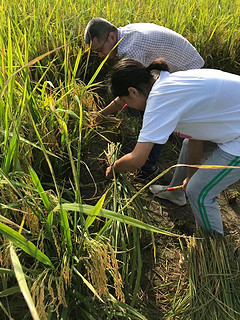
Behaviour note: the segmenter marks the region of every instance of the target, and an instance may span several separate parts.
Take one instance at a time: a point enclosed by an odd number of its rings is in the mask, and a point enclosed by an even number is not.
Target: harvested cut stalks
[[[174,305],[174,312],[172,309],[170,314],[165,319],[173,319],[210,320],[219,320],[240,319],[240,260],[238,248],[236,241],[232,236],[226,237],[218,235],[209,236],[205,237],[201,232],[201,238],[193,237],[189,238],[188,249],[189,285],[189,291],[186,297],[179,299],[179,303]]]
[[[220,236],[215,236],[213,237],[205,238],[198,240],[192,238],[189,244],[189,273],[191,300],[191,319],[219,319],[223,320],[236,319],[240,319],[240,262],[238,250],[234,239],[230,237],[225,238]]]

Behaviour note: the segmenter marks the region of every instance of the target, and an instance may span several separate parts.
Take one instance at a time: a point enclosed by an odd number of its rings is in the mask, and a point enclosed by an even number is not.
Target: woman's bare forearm
[[[100,115],[101,114],[105,116],[109,115],[110,114],[114,113],[122,109],[122,108],[124,104],[120,99],[118,96],[117,98],[116,98],[103,109],[100,111]]]

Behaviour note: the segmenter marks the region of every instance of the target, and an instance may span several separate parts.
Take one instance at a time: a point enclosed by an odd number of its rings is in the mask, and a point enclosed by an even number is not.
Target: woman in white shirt
[[[106,176],[111,177],[113,168],[116,172],[125,172],[134,170],[141,167],[146,160],[154,144],[165,144],[172,132],[189,139],[186,158],[188,158],[188,164],[201,164],[204,149],[203,142],[210,141],[217,145],[204,164],[231,166],[240,166],[240,77],[235,75],[217,70],[205,69],[199,69],[169,73],[167,64],[164,60],[158,59],[147,68],[137,61],[129,59],[123,59],[115,66],[111,76],[111,90],[114,96],[117,96],[130,107],[144,111],[143,124],[134,150],[116,161],[113,166],[107,168]],[[198,225],[202,226],[207,232],[214,231],[223,233],[222,220],[216,197],[220,192],[233,183],[240,179],[240,169],[213,169],[207,170],[188,168],[186,179],[182,182]],[[151,70],[157,70],[161,71],[158,79],[154,78]]]

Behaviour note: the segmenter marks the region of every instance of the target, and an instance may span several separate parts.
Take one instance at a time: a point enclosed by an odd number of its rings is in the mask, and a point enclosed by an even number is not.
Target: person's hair
[[[129,93],[128,90],[129,87],[133,87],[147,95],[154,80],[154,76],[151,71],[155,70],[162,71],[169,71],[169,68],[165,60],[161,58],[157,59],[147,67],[146,67],[141,63],[135,60],[126,58],[119,61],[113,68],[110,78],[110,90],[114,97],[120,96],[128,96]]]
[[[102,18],[95,18],[91,20],[90,20],[87,25],[85,29],[84,35],[84,39],[85,43],[89,45],[94,38],[96,37],[100,41],[107,37],[107,35],[111,32],[117,32],[117,28],[112,24],[108,21]]]

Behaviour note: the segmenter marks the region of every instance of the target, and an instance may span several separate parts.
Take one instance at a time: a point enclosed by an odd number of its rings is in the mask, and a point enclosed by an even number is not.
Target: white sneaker
[[[163,191],[169,186],[157,185],[151,185],[149,188],[149,189],[153,194],[162,199],[168,200],[172,202],[173,203],[178,204],[179,206],[183,206],[187,203],[185,193],[182,191]]]

